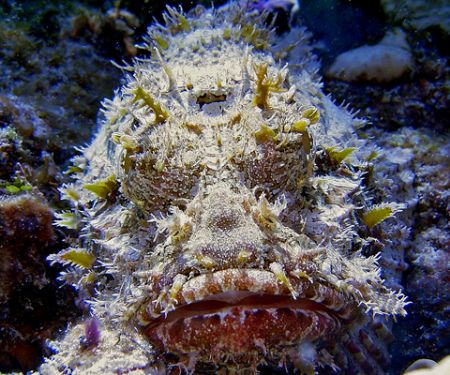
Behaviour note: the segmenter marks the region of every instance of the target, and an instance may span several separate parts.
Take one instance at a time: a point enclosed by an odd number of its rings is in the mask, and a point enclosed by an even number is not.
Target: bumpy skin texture
[[[43,366],[43,373],[63,371],[99,373],[149,373],[174,367],[200,371],[205,366],[219,370],[256,371],[258,364],[291,365],[308,374],[320,368],[348,373],[383,373],[388,361],[389,316],[405,314],[405,298],[398,289],[399,273],[395,266],[401,260],[406,232],[397,218],[389,217],[401,207],[393,203],[372,207],[383,196],[369,178],[374,150],[353,132],[362,123],[322,94],[303,30],[293,30],[291,36],[300,44],[288,47],[287,38],[274,47],[271,32],[263,26],[265,18],[233,2],[216,11],[197,8],[188,15],[171,9],[166,17],[166,27],[152,26],[144,47],[151,51],[151,59],[135,61],[127,81],[112,101],[105,101],[105,122],[90,147],[76,161],[77,180],[60,190],[74,202],[74,210],[60,219],[59,224],[83,229],[80,243],[50,259],[72,265],[61,277],[76,286],[102,324],[104,337],[94,355],[87,355],[79,345],[80,326],[71,329],[55,347],[58,353]],[[380,220],[373,219],[380,207],[391,213]],[[378,259],[393,267],[379,270]],[[286,68],[284,58],[296,61]],[[383,281],[382,272],[390,279]]]

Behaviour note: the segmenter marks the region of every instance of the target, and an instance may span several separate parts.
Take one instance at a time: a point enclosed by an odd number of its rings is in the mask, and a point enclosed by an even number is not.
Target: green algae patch
[[[60,260],[64,263],[66,263],[86,269],[91,269],[96,259],[94,255],[90,253],[83,249],[69,249],[69,250],[59,255]]]
[[[336,151],[336,146],[334,146],[329,148],[328,147],[327,151],[331,159],[335,161],[338,165],[339,164],[347,159],[356,149],[355,147],[350,147],[342,149],[343,150]]]
[[[395,211],[392,207],[388,206],[379,206],[373,208],[364,214],[363,213],[362,219],[365,225],[370,229],[371,229],[378,224],[382,222],[393,215]]]
[[[111,194],[118,189],[118,184],[116,180],[114,175],[110,175],[107,179],[96,182],[92,184],[84,184],[84,188],[89,191],[101,198],[107,200],[111,198]]]
[[[133,92],[135,97],[134,96],[133,103],[135,103],[141,100],[141,101],[154,112],[155,116],[155,123],[162,123],[168,118],[168,114],[167,110],[162,107],[160,103],[159,103],[148,93],[141,87],[137,87]]]

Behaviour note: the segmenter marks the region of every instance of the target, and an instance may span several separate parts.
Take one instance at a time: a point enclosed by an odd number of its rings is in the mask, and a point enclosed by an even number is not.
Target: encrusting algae
[[[60,190],[73,202],[73,214],[77,224],[60,215],[58,225],[81,229],[78,243],[48,259],[68,266],[60,277],[77,288],[81,299],[88,304],[88,313],[98,319],[101,338],[87,350],[82,344],[83,324],[69,327],[65,336],[53,344],[56,353],[41,366],[41,374],[71,373],[75,374],[160,373],[176,369],[189,372],[256,372],[259,365],[293,367],[308,375],[320,371],[366,374],[384,374],[389,365],[388,345],[392,318],[405,315],[406,298],[398,288],[399,270],[380,269],[379,261],[395,260],[403,250],[406,233],[403,222],[395,215],[403,206],[385,199],[373,179],[382,177],[373,172],[371,141],[357,138],[355,131],[363,123],[322,93],[316,63],[307,46],[307,37],[303,29],[292,29],[298,46],[278,44],[270,28],[263,28],[265,17],[235,1],[217,9],[196,8],[187,14],[171,7],[165,17],[166,25],[152,25],[142,47],[151,54],[151,59],[135,59],[133,66],[127,66],[128,80],[112,100],[105,100],[103,125],[90,146],[74,160],[74,181]],[[286,49],[287,61],[276,61],[272,52]]]

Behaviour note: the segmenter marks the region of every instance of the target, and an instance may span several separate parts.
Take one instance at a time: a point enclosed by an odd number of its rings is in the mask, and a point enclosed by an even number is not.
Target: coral
[[[16,198],[6,199],[0,200],[1,218],[1,223],[0,227],[1,231],[2,247],[4,256],[2,261],[3,267],[8,267],[8,264],[14,264],[7,259],[7,252],[19,248],[29,252],[31,260],[34,256],[30,253],[43,251],[41,255],[46,255],[45,248],[49,248],[49,245],[54,241],[53,232],[51,224],[52,220],[52,214],[49,208],[38,200],[27,196],[21,196]],[[6,300],[9,294],[8,289],[14,286],[5,282],[1,284],[6,287],[2,291],[2,302]],[[1,275],[7,279],[11,279],[11,274],[5,271]],[[30,246],[30,241],[36,240],[36,246]],[[13,268],[10,272],[14,272]]]
[[[16,97],[12,95],[7,95],[3,96],[0,96],[0,113],[2,125],[7,124],[14,127],[17,133],[22,137],[35,139],[42,142],[48,138],[50,130],[47,124],[36,113],[31,106],[22,102]]]
[[[55,250],[56,239],[52,226],[52,211],[43,199],[26,194],[15,197],[0,197],[0,204],[0,314],[0,371],[9,372],[15,370],[25,372],[34,368],[38,365],[45,347],[44,340],[48,339],[61,325],[63,318],[67,313],[61,313],[70,300],[70,293],[63,298],[56,291],[56,287],[50,280],[45,259],[48,254]],[[58,304],[58,298],[65,301],[64,306]],[[66,287],[59,293],[67,293]]]
[[[301,61],[286,67],[284,61],[278,63],[273,55],[274,33],[264,26],[265,16],[244,9],[236,1],[212,11],[199,7],[188,14],[171,8],[165,17],[166,25],[152,25],[142,47],[152,58],[135,60],[133,65],[126,66],[127,80],[112,100],[104,100],[102,127],[93,141],[73,163],[74,181],[61,188],[61,193],[73,203],[72,216],[61,212],[57,225],[81,228],[81,235],[69,248],[48,257],[50,261],[67,265],[60,278],[78,289],[90,315],[97,317],[102,335],[93,355],[80,338],[86,333],[83,324],[70,326],[64,337],[51,343],[56,352],[41,368],[40,372],[108,373],[165,371],[175,366],[192,372],[209,366],[213,371],[256,371],[259,365],[292,366],[307,374],[321,369],[351,373],[383,373],[389,364],[388,346],[392,316],[405,316],[407,301],[400,288],[401,263],[408,235],[399,207],[387,197],[398,197],[394,186],[386,190],[385,174],[374,172],[375,166],[365,160],[373,159],[374,148],[369,139],[358,138],[355,131],[364,123],[323,95],[317,76],[317,64],[307,46],[283,47],[287,59],[293,55]],[[304,41],[302,28],[291,33]],[[259,25],[250,32],[247,25]],[[390,207],[389,213],[379,207]]]

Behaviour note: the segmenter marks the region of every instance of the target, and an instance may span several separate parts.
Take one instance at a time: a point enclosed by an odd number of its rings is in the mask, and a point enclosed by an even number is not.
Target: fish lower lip
[[[298,298],[293,297],[289,287],[279,282],[274,274],[268,271],[255,269],[227,269],[208,274],[203,274],[186,281],[170,302],[172,304],[157,310],[150,303],[147,307],[148,318],[146,319],[152,326],[178,319],[215,313],[235,307],[243,309],[257,309],[261,310],[275,308],[287,308],[295,310],[320,311],[344,320],[352,320],[356,307],[355,303],[336,290],[320,283],[313,283],[308,280],[296,278],[290,278],[293,287],[298,293]]]
[[[334,334],[340,329],[342,322],[333,311],[316,302],[302,298],[294,299],[289,295],[266,295],[248,294],[239,299],[234,296],[235,302],[228,302],[219,295],[214,299],[208,299],[181,306],[154,320],[142,331],[161,352],[188,353],[193,347],[202,356],[206,356],[210,353],[214,353],[219,356],[224,353],[235,355],[239,353],[251,353],[278,350],[282,347],[313,341],[319,338],[329,337]]]
[[[268,350],[278,351],[285,347],[333,335],[345,324],[356,316],[357,304],[342,293],[325,284],[304,279],[289,277],[290,286],[281,283],[271,271],[248,269],[227,269],[197,276],[185,282],[166,305],[158,310],[151,304],[147,305],[147,324],[142,327],[142,332],[161,352],[188,353],[195,347],[201,357],[207,357],[213,352],[220,356],[224,353],[256,353]],[[296,292],[294,297],[292,289]]]

